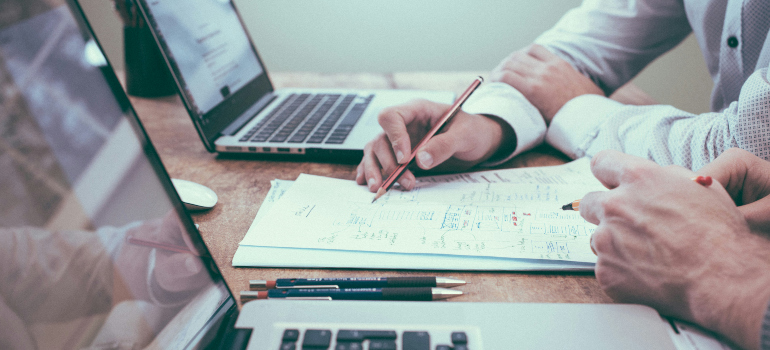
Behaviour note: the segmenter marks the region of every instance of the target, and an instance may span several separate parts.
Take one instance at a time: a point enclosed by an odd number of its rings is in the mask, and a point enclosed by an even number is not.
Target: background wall
[[[495,67],[507,54],[528,44],[539,34],[552,26],[569,9],[579,5],[580,0],[511,1],[507,0],[420,0],[292,0],[286,1],[234,0],[269,71],[360,72],[426,71],[487,71]],[[696,113],[708,111],[712,83],[695,40],[691,36],[675,50],[660,58],[638,76],[634,82],[661,103],[670,104],[687,111]],[[118,68],[122,67],[122,35],[119,18],[112,12],[110,0],[80,0],[111,61]]]

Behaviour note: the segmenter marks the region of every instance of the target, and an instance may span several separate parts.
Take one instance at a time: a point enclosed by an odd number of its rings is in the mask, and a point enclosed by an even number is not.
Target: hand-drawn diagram
[[[242,243],[263,246],[432,254],[465,255],[595,262],[595,257],[590,251],[589,238],[596,226],[587,222],[577,212],[561,211],[561,205],[582,196],[589,191],[600,189],[599,185],[567,185],[556,183],[537,184],[507,183],[451,183],[423,182],[410,192],[392,190],[372,204],[372,193],[350,181],[302,175],[291,188],[260,223],[260,232]]]
[[[425,250],[443,254],[460,254],[502,256],[524,256],[531,258],[569,260],[574,255],[591,254],[587,241],[594,228],[592,224],[585,222],[577,212],[559,212],[513,205],[503,206],[473,205],[438,205],[434,203],[414,203],[406,207],[393,202],[377,207],[361,206],[345,210],[334,222],[334,239],[327,237],[320,239],[330,245],[344,245],[345,240],[356,246],[378,244],[394,250],[403,245],[409,245],[411,250],[421,247]]]

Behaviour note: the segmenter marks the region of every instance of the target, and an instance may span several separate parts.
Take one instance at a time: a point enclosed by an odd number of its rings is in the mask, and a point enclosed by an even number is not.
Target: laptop
[[[376,119],[382,108],[406,103],[415,99],[424,99],[448,104],[453,102],[454,93],[443,91],[319,89],[295,88],[274,90],[266,70],[232,1],[192,0],[137,0],[170,70],[181,97],[204,144],[210,152],[297,155],[328,158],[361,158],[365,144],[382,131]]]
[[[550,304],[264,300],[247,302],[240,311],[232,293],[234,286],[228,286],[177,193],[156,152],[93,35],[77,2],[50,0],[4,0],[5,16],[0,17],[0,235],[0,320],[0,349],[394,349],[398,350],[548,348],[573,349],[673,349],[674,329],[651,308],[635,305]]]

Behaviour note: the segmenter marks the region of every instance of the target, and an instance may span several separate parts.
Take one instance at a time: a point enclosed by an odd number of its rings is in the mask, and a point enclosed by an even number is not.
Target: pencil
[[[373,203],[390,189],[405,171],[410,163],[413,161],[416,156],[418,150],[424,146],[449,120],[457,114],[463,104],[483,81],[483,77],[479,76],[454,103],[432,128],[413,149],[406,162],[399,165],[382,184],[378,190],[372,202]]]
[[[188,253],[197,256],[199,255],[184,247],[163,243],[144,240],[136,238],[132,236],[128,236],[126,239],[128,243],[153,248],[161,249],[174,252],[183,253]]]
[[[697,176],[691,178],[691,180],[705,187],[709,187],[712,184],[713,180],[710,176]],[[568,210],[579,211],[580,198],[570,203],[566,204],[561,207],[562,210]]]

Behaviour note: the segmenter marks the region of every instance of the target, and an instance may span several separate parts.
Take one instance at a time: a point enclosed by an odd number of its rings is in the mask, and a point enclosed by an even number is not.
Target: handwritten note
[[[373,193],[351,181],[327,178],[303,174],[273,205],[268,214],[255,221],[241,244],[257,246],[433,254],[445,254],[596,262],[587,241],[595,227],[581,218],[579,213],[560,211],[560,206],[589,192],[604,189],[587,171],[587,162],[558,167],[514,170],[536,174],[543,170],[539,180],[524,181],[511,170],[462,175],[460,181],[440,177],[422,178],[414,190],[407,192],[392,190],[372,205]],[[484,173],[494,173],[499,182],[482,182]]]

